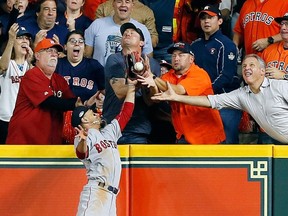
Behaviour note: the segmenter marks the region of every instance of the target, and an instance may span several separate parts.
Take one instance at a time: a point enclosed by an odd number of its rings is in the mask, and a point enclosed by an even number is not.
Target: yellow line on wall
[[[273,153],[273,145],[131,145],[130,150],[131,151],[130,155],[133,157],[272,157]]]
[[[18,157],[25,158],[76,158],[74,147],[73,145],[0,145],[0,158],[20,158]],[[125,145],[121,146],[118,146],[121,156],[122,157],[129,157],[129,145]]]

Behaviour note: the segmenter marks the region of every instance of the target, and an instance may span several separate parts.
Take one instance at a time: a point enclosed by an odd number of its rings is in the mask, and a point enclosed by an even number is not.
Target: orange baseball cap
[[[53,40],[49,38],[45,38],[39,42],[36,46],[34,50],[35,53],[38,52],[43,49],[47,49],[53,47],[54,47],[59,51],[57,52],[62,52],[63,50],[63,46],[58,43],[57,43]]]

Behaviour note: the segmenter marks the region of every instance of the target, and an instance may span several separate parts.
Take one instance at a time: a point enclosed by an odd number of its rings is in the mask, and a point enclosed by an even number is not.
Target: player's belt
[[[98,181],[98,186],[105,188],[107,188],[107,190],[115,194],[118,194],[119,191],[120,190],[112,186],[105,186],[105,183],[99,182]]]

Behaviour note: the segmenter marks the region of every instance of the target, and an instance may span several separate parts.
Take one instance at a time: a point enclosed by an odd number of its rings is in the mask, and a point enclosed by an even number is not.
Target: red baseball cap
[[[58,43],[57,43],[53,40],[49,38],[45,38],[39,42],[36,46],[34,50],[35,53],[38,52],[43,49],[47,49],[53,47],[54,47],[59,51],[57,52],[62,52],[63,50],[63,46]]]

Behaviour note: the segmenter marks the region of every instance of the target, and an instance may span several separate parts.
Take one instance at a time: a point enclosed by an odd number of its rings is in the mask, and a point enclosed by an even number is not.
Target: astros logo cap
[[[166,51],[170,54],[171,54],[176,50],[182,51],[183,53],[187,53],[193,55],[194,57],[194,53],[191,51],[190,46],[189,44],[182,42],[178,42],[176,43]]]
[[[206,5],[202,11],[200,11],[200,12],[198,16],[199,16],[200,19],[204,14],[207,14],[213,17],[214,16],[219,16],[217,17],[222,18],[222,16],[221,12],[218,7],[216,7],[212,5],[207,5],[207,7]]]

